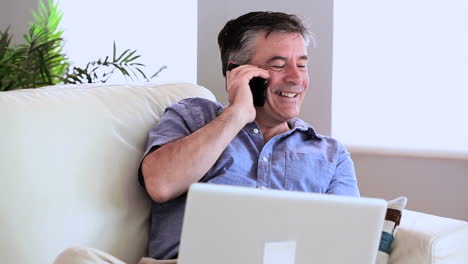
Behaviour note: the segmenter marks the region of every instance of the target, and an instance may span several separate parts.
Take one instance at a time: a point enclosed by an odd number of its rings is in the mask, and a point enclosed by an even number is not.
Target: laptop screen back
[[[387,203],[382,199],[360,198],[308,193],[271,190],[198,183],[191,186],[188,195],[184,218],[178,264],[217,264],[221,263],[228,264],[262,264],[348,263],[375,263]]]

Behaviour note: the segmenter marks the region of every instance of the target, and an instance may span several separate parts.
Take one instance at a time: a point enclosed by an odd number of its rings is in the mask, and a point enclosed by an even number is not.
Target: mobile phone
[[[253,101],[254,105],[259,107],[263,107],[265,103],[266,91],[266,89],[268,85],[268,80],[260,77],[255,77],[250,80],[249,84],[253,97]],[[239,66],[238,64],[233,63],[229,63],[227,68],[227,72]]]

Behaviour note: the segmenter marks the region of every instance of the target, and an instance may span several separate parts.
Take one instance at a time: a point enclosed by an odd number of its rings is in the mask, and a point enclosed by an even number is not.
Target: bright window
[[[362,147],[373,147],[399,149],[430,150],[468,153],[468,3],[464,0],[430,1],[426,0],[404,0],[384,1],[362,0],[351,1],[345,0],[334,0],[333,92],[332,105],[332,135],[347,144]]]

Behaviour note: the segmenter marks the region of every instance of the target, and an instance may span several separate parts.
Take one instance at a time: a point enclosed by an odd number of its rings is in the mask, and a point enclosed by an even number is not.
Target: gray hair
[[[299,33],[304,39],[307,47],[312,39],[315,47],[315,42],[311,33],[299,17],[295,15],[291,15],[279,12],[251,12],[232,20],[228,21],[224,27],[220,32],[218,36],[218,42],[221,54],[222,67],[223,75],[225,75],[229,61],[233,61],[239,64],[248,64],[254,55],[255,51],[255,44],[260,32],[266,32],[266,37],[273,32],[292,33]]]

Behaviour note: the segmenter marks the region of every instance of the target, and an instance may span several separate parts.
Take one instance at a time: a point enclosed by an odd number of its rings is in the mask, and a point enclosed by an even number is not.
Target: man
[[[151,229],[149,237],[149,256],[156,259],[170,259],[177,258],[187,191],[191,183],[204,182],[255,187],[359,196],[352,160],[348,152],[336,140],[317,134],[312,127],[296,117],[299,111],[308,87],[307,48],[309,41],[308,30],[297,16],[274,12],[251,12],[228,22],[218,36],[229,104],[224,107],[218,103],[199,98],[185,99],[169,107],[157,125],[150,131],[146,153],[141,165],[140,180],[153,200],[152,207]],[[249,83],[253,77],[260,77],[268,80],[263,106],[254,106]],[[241,65],[228,71],[229,62]]]
[[[308,31],[298,17],[282,13],[262,12],[252,12],[228,22],[218,35],[223,70],[225,74],[229,105],[224,107],[217,103],[202,99],[185,99],[168,108],[157,126],[151,130],[147,149],[151,151],[142,162],[142,172],[146,189],[153,200],[149,252],[151,257],[163,259],[177,257],[186,193],[191,183],[204,182],[234,185],[359,196],[352,161],[342,145],[333,139],[316,134],[312,127],[296,118],[308,87],[307,46],[309,39]],[[268,79],[264,107],[254,106],[249,82],[254,76]],[[229,61],[242,65],[227,72]]]

